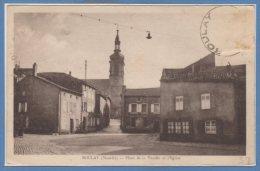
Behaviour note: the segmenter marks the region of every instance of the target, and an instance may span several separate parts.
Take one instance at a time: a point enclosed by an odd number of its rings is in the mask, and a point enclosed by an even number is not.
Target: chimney
[[[16,69],[20,68],[19,64],[15,64],[15,69]]]
[[[71,71],[69,71],[69,75],[71,76]]]
[[[36,76],[37,74],[37,64],[35,62],[33,65],[33,76]]]

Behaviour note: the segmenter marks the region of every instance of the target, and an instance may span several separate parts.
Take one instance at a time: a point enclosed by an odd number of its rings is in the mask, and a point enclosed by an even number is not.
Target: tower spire
[[[117,52],[121,52],[120,47],[120,42],[119,35],[119,31],[117,28],[117,34],[115,40],[115,50],[113,51]]]

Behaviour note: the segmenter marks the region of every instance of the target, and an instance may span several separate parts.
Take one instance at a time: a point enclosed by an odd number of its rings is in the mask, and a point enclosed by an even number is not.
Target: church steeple
[[[114,52],[121,52],[120,47],[119,33],[119,30],[117,30],[117,34],[115,40],[115,47]]]
[[[110,54],[110,62],[109,60],[110,66],[110,72],[109,77],[110,85],[110,89],[111,107],[111,115],[114,115],[114,117],[119,118],[120,118],[121,112],[122,96],[124,87],[124,57],[121,53],[120,47],[119,30],[117,30],[117,33],[115,39],[115,47],[114,52],[111,56]]]

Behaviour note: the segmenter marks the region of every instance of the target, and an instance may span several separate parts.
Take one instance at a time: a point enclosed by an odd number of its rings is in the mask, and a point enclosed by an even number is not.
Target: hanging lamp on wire
[[[153,38],[152,37],[150,33],[150,31],[146,31],[148,34],[146,38],[149,39]]]

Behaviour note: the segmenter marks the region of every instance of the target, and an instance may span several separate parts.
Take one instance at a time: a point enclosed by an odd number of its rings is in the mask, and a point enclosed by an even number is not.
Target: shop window
[[[182,133],[181,130],[181,125],[182,127],[181,122],[175,122],[175,133],[177,134],[181,134]]]
[[[188,121],[181,121],[183,122],[177,121],[178,122],[174,121],[169,121],[171,122],[168,122],[167,128],[168,128],[167,130],[168,134],[190,134],[190,122]]]
[[[215,120],[209,120],[205,122],[205,133],[208,134],[216,134],[217,133],[216,128],[217,127],[216,122]]]
[[[174,132],[174,122],[168,122],[168,132],[169,134],[173,134]]]
[[[183,134],[189,134],[189,128],[190,130],[189,126],[189,122],[182,122],[182,128]]]

